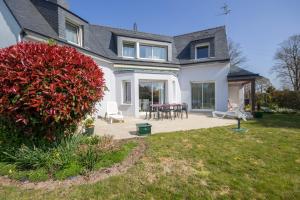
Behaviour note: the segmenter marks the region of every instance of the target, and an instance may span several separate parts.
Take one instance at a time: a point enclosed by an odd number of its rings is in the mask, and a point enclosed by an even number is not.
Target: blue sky
[[[248,60],[246,68],[251,71],[256,72],[271,79],[272,83],[277,87],[280,85],[275,75],[270,73],[270,69],[274,64],[273,58],[276,50],[279,44],[293,34],[300,34],[300,0],[153,0],[149,1],[143,0],[87,0],[83,1],[75,0],[68,0],[71,10],[91,23],[129,29],[132,29],[134,21],[138,24],[139,31],[169,35],[176,35],[195,31],[222,25],[226,25],[227,31],[227,36],[237,43],[241,45],[243,51]],[[231,10],[230,14],[226,16],[222,15],[220,7],[227,3]]]

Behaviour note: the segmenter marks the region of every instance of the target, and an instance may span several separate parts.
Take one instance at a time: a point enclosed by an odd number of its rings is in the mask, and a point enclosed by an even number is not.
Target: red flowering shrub
[[[0,50],[0,117],[15,123],[16,126],[22,129],[22,133],[28,136],[40,136],[52,140],[60,134],[64,133],[67,128],[79,121],[87,114],[92,113],[96,102],[102,99],[104,92],[104,80],[102,71],[91,58],[80,53],[75,49],[70,47],[46,44],[44,43],[22,43],[6,48]]]

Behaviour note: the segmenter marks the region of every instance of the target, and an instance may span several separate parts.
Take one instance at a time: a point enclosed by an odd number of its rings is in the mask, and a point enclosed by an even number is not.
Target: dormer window
[[[82,31],[80,26],[68,21],[66,21],[65,30],[65,36],[67,41],[73,44],[75,44],[81,46],[82,46]]]
[[[198,59],[203,59],[208,58],[210,57],[210,53],[209,53],[210,51],[209,44],[199,44],[201,45],[197,45],[195,48],[195,58]]]
[[[125,59],[131,59],[147,61],[161,62],[172,61],[172,43],[169,42],[165,42],[148,40],[118,36],[117,41],[117,53],[118,57],[121,57]]]
[[[135,58],[136,54],[135,45],[136,47],[135,43],[125,42],[123,42],[122,53],[123,57],[130,58]]]
[[[140,58],[144,59],[159,60],[166,60],[167,56],[167,48],[165,47],[156,46],[144,45],[140,45]]]

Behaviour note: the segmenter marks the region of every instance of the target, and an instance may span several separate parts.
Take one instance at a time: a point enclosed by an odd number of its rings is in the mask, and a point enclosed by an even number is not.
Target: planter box
[[[137,130],[138,135],[146,135],[151,134],[151,129],[152,125],[148,123],[142,123],[140,124],[136,124]]]
[[[83,134],[90,136],[94,134],[94,126],[87,128],[85,128],[85,133]]]
[[[254,112],[254,118],[263,118],[263,112]]]

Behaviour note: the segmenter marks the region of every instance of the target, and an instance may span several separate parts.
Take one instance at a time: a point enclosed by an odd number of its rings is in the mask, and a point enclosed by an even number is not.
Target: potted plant
[[[85,119],[84,123],[85,133],[87,135],[93,135],[94,133],[94,128],[95,126],[94,121],[95,121],[94,119],[90,117],[90,118]]]

